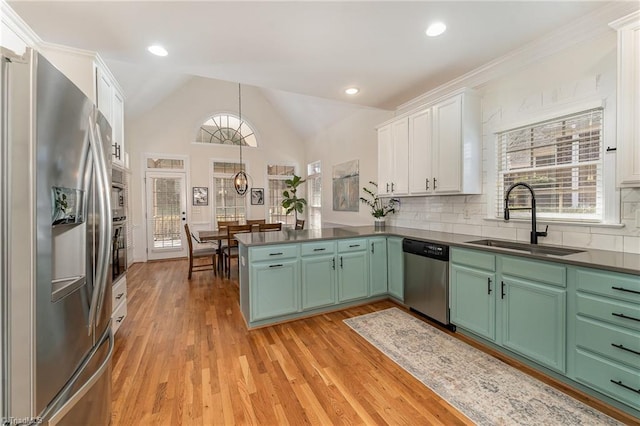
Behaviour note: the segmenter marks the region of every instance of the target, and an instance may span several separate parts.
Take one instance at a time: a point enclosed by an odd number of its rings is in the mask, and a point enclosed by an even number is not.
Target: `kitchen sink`
[[[542,246],[533,244],[513,242],[498,240],[484,239],[482,240],[470,241],[467,243],[478,245],[528,252],[532,254],[542,254],[560,256],[564,256],[584,252],[584,250],[580,250],[558,247]]]

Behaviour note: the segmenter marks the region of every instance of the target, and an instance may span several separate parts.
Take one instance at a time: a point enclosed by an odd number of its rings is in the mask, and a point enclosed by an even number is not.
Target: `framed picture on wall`
[[[251,205],[264,205],[264,189],[262,188],[251,188]]]
[[[208,204],[208,188],[206,187],[193,187],[193,206],[207,206]]]

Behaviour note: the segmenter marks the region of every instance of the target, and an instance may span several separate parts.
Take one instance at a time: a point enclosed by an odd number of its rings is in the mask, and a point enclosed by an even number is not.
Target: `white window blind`
[[[509,187],[516,182],[526,182],[535,190],[537,215],[543,218],[582,221],[602,221],[603,202],[602,185],[603,163],[602,158],[603,112],[602,107],[498,133],[497,165],[498,171],[496,206],[496,217],[502,217],[504,208],[504,195]],[[509,205],[515,207],[530,207],[531,197],[527,190],[520,187],[513,190],[509,199]],[[526,211],[513,211],[512,217],[529,217],[531,213]]]
[[[307,169],[308,200],[308,208],[309,228],[312,229],[321,228],[321,212],[322,190],[322,182],[321,165],[320,160],[312,163],[308,164]]]
[[[215,216],[216,226],[219,221],[244,220],[246,217],[246,200],[244,196],[239,196],[235,190],[233,179],[236,173],[241,170],[245,170],[245,166],[238,163],[228,162],[214,162],[213,169],[213,185],[215,197]]]

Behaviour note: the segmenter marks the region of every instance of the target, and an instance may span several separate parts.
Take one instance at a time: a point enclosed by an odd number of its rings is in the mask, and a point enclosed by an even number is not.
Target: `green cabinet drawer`
[[[566,267],[556,264],[531,260],[522,258],[507,256],[502,256],[502,274],[529,279],[535,279],[536,282],[541,282],[562,287],[566,287]]]
[[[336,247],[335,241],[323,241],[319,242],[305,243],[301,244],[301,255],[304,256],[314,255],[329,254],[334,254]]]
[[[474,268],[483,269],[489,271],[496,271],[496,260],[495,255],[475,250],[468,250],[455,247],[450,250],[450,262],[457,264],[467,266]]]
[[[577,349],[576,354],[576,380],[585,384],[593,388],[635,408],[640,410],[640,370],[621,365],[612,361],[607,360],[589,352]]]
[[[585,269],[576,269],[577,289],[601,295],[614,297],[623,300],[640,303],[640,276],[613,273],[613,272]]]
[[[354,239],[338,240],[338,252],[342,253],[360,251],[367,249],[367,240],[363,238],[364,239]]]
[[[625,327],[640,330],[640,305],[631,303],[604,298],[599,296],[582,293],[577,293],[577,313],[586,316],[594,318]]]
[[[640,366],[640,333],[618,327],[579,316],[576,319],[576,343],[578,346],[608,357],[616,361],[632,366]]]
[[[253,262],[268,260],[273,260],[298,257],[298,245],[292,244],[294,245],[274,245],[266,247],[251,247],[249,254],[252,263]]]

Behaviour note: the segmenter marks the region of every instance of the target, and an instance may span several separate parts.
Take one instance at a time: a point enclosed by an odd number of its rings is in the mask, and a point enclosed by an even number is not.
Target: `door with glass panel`
[[[146,191],[147,246],[148,250],[147,256],[148,260],[154,260],[183,257],[187,257],[187,243],[184,233],[184,225],[186,218],[186,189],[184,173],[157,172],[147,172],[145,181]]]

